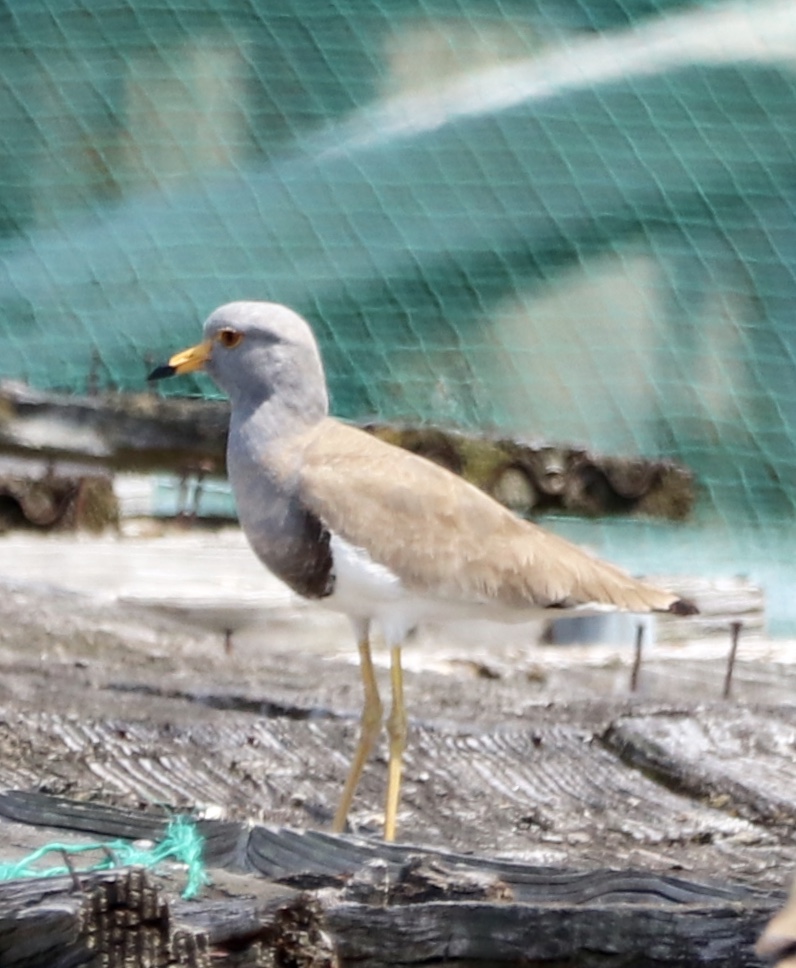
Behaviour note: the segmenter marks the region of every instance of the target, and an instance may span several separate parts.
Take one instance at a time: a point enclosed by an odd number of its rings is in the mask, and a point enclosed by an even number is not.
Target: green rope
[[[186,864],[188,872],[187,882],[182,894],[182,898],[189,899],[195,897],[209,880],[202,856],[204,840],[193,822],[183,817],[176,817],[169,822],[162,840],[151,847],[144,847],[128,841],[119,840],[81,845],[51,844],[41,847],[16,863],[0,863],[0,882],[25,877],[54,877],[74,873],[90,873],[122,867],[135,866],[153,869],[169,859]],[[43,869],[36,866],[43,858],[52,853],[71,856],[92,852],[101,851],[105,856],[96,863],[82,868],[71,868],[64,864]]]

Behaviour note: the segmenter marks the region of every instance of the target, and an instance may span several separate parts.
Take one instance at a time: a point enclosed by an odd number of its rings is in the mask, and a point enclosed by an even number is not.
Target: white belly
[[[322,600],[322,604],[334,610],[345,613],[355,618],[374,620],[382,610],[399,606],[407,600],[408,593],[400,578],[389,569],[373,560],[364,549],[354,546],[332,532],[330,545],[332,552],[335,581],[333,593]]]
[[[388,645],[399,645],[413,629],[426,623],[441,624],[473,619],[481,619],[502,622],[521,622],[530,620],[543,610],[531,609],[510,609],[493,602],[464,602],[424,596],[405,586],[399,577],[386,567],[374,561],[364,549],[352,545],[333,533],[330,540],[334,564],[335,582],[333,593],[320,601],[324,606],[347,615],[355,620],[371,622],[379,627]]]

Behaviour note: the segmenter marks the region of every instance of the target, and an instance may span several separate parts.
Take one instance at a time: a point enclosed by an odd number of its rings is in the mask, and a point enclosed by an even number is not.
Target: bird
[[[371,654],[371,636],[379,631],[390,654],[391,708],[386,720],[389,756],[384,824],[385,841],[395,840],[407,727],[400,647],[419,626],[473,618],[513,624],[546,615],[609,610],[694,614],[697,606],[674,593],[641,581],[538,525],[517,516],[481,490],[440,465],[381,440],[330,415],[327,382],[317,341],[308,322],[288,307],[270,302],[234,301],[215,309],[205,323],[201,343],[173,355],[149,374],[151,381],[204,369],[231,401],[226,465],[240,525],[259,561],[299,594],[349,617],[358,647],[364,701],[357,744],[332,825],[333,832],[343,833],[359,781],[385,721]]]

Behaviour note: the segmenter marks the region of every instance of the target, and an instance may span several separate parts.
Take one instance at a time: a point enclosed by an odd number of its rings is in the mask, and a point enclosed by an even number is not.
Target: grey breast
[[[330,532],[319,517],[303,505],[294,486],[271,468],[262,459],[256,460],[243,448],[235,445],[231,436],[228,451],[228,472],[236,502],[240,523],[252,548],[263,563],[293,590],[304,597],[318,599],[330,595],[334,588],[334,572]]]

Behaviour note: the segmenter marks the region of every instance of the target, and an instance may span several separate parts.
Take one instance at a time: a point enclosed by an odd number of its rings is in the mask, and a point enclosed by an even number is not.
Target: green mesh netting
[[[193,822],[183,817],[176,817],[169,821],[162,840],[151,845],[120,840],[97,842],[78,845],[53,843],[40,847],[18,861],[0,863],[0,882],[16,879],[86,874],[133,866],[156,870],[168,862],[177,862],[186,866],[186,884],[181,895],[186,899],[195,898],[210,880],[203,859],[204,840]],[[50,863],[56,856],[61,863]]]
[[[672,455],[691,465],[703,486],[696,521],[681,530],[636,521],[564,527],[643,570],[751,574],[767,583],[775,625],[796,621],[793,564],[796,455],[796,7],[791,0],[704,3],[655,0],[285,0],[277,5],[260,0],[6,0],[0,7],[0,375],[79,392],[91,384],[141,390],[151,362],[196,339],[202,318],[227,299],[260,298],[288,303],[310,317],[322,341],[336,413],[346,417],[411,418],[583,444],[601,451]],[[213,392],[209,384],[184,381],[168,392]]]

